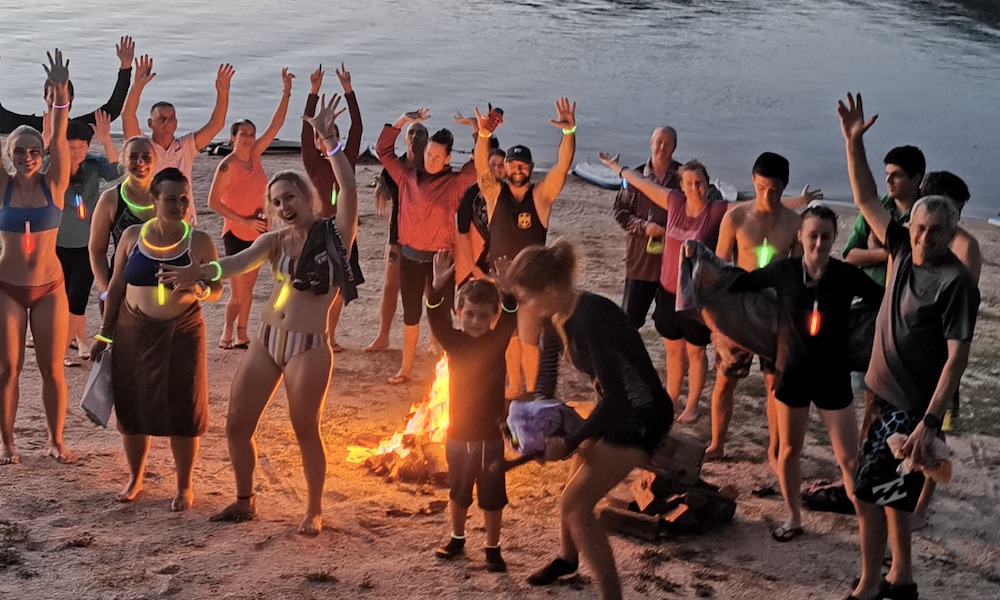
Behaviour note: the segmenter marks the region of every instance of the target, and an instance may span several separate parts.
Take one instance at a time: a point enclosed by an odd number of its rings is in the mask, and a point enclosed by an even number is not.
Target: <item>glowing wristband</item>
[[[618,173],[618,177],[624,179],[623,175],[624,171],[628,169],[628,167],[626,166],[622,166],[619,171]]]
[[[68,101],[67,103],[63,104],[53,104],[52,107],[54,109],[65,109],[69,108],[70,104]]]
[[[206,264],[216,269],[216,275],[210,278],[210,282],[215,282],[222,278],[223,269],[218,260],[213,260]]]
[[[488,138],[492,137],[492,132],[484,129],[479,129],[478,132],[479,137],[484,138]]]
[[[562,134],[567,135],[575,134],[577,127],[575,124],[572,128],[562,129]]]
[[[516,314],[517,312],[517,307],[510,309],[502,302],[501,303],[501,309],[505,312],[506,312],[510,314]]]
[[[344,146],[343,140],[339,140],[337,145],[330,150],[326,152],[326,157],[332,157],[342,150]]]
[[[105,291],[101,292],[99,296],[99,300],[103,302],[107,300],[108,292],[106,289]]]
[[[94,337],[95,340],[103,342],[110,345],[113,343],[113,340],[110,338],[100,334],[96,334]]]
[[[203,301],[210,297],[211,293],[211,287],[205,286],[199,282],[200,285],[196,285],[194,293],[195,298],[200,301]],[[200,293],[197,289],[201,288]]]
[[[433,304],[433,306],[430,302],[429,299],[425,299],[425,305],[430,309],[434,309],[439,307],[443,304],[444,300],[443,297],[437,304]]]

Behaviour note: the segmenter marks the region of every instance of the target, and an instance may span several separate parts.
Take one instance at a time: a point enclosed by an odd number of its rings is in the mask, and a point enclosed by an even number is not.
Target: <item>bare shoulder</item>
[[[779,218],[782,222],[782,226],[786,226],[790,225],[795,227],[797,230],[801,222],[801,216],[795,211],[781,204],[780,209]]]
[[[751,212],[755,202],[752,200],[731,203],[729,208],[724,218],[730,219],[734,224],[739,225],[744,221]]]

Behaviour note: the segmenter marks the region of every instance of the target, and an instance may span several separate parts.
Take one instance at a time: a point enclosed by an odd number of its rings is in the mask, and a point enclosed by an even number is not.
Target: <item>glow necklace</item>
[[[760,268],[767,266],[776,255],[776,249],[768,243],[767,237],[765,235],[762,245],[756,249],[757,257],[757,267]]]
[[[144,223],[140,231],[140,238],[142,242],[146,247],[155,252],[167,254],[177,248],[190,236],[191,228],[187,221],[183,220],[181,222],[183,229],[182,237],[176,243],[166,246],[157,246],[150,243],[147,238],[147,234],[149,229],[158,218],[154,218]]]
[[[126,190],[131,178],[127,177],[119,188],[121,198],[133,213],[151,210],[155,206],[151,203],[148,205],[140,205],[133,202],[129,199]]]
[[[810,336],[817,336],[821,327],[821,316],[818,307],[818,287],[822,274],[810,284],[807,280],[807,270],[803,259],[802,265],[803,275],[803,285],[807,288],[812,287],[814,291],[814,301],[812,310],[809,318],[808,329]]]

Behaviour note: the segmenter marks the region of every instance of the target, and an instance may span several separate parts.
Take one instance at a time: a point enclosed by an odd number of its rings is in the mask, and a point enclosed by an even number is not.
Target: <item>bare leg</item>
[[[388,244],[386,248],[384,280],[380,306],[380,320],[378,336],[364,349],[366,352],[383,350],[389,348],[389,337],[398,302],[400,290],[399,263],[400,246]]]
[[[230,457],[236,481],[237,501],[210,518],[214,521],[240,521],[252,519],[256,513],[253,488],[254,471],[257,463],[257,451],[254,435],[261,416],[283,375],[260,341],[255,339],[241,362],[232,383],[227,417],[226,430]]]
[[[469,507],[464,507],[457,504],[454,500],[449,500],[449,514],[452,531],[452,535],[460,537],[464,537]]]
[[[122,433],[122,440],[129,468],[129,482],[116,496],[117,502],[133,502],[142,491],[145,465],[150,445],[150,437],[145,435],[131,435]]]
[[[666,354],[667,393],[675,404],[675,410],[682,408],[676,404],[680,395],[684,374],[686,369],[685,358],[685,347],[686,343],[683,339],[675,340],[664,339]]]
[[[67,338],[69,342],[75,341],[77,345],[77,356],[85,355],[89,347],[86,331],[86,316],[69,313],[68,330],[68,334]]]
[[[778,432],[777,413],[777,406],[779,403],[775,395],[774,388],[774,375],[770,373],[764,373],[763,376],[765,384],[767,399],[766,407],[769,433],[768,462],[773,472],[777,478],[779,472],[780,440]]]
[[[795,408],[778,401],[775,405],[777,432],[780,442],[780,453],[778,463],[778,480],[790,516],[783,526],[787,530],[801,529],[801,482],[800,457],[804,442],[809,413],[809,408]]]
[[[912,519],[912,529],[917,530],[923,528],[927,523],[929,507],[932,501],[934,493],[936,489],[936,481],[928,477],[925,481],[920,497],[914,511]]]
[[[228,287],[229,289],[229,297],[225,306],[223,330],[219,343],[219,348],[228,349],[232,348],[234,332],[239,313],[241,309],[241,303],[239,283],[240,276],[230,278]]]
[[[198,437],[185,437],[173,436],[170,440],[170,444],[175,463],[177,482],[177,494],[171,504],[171,510],[177,512],[186,510],[192,506],[194,501],[193,484],[193,471],[198,452],[200,440]]]
[[[522,352],[520,339],[516,334],[511,337],[505,353],[505,357],[507,376],[507,383],[505,393],[505,398],[510,399],[516,398],[521,395],[523,382],[521,369],[522,367]]]
[[[858,425],[853,406],[838,410],[818,410],[830,438],[832,447],[840,469],[845,488],[849,498],[853,499],[854,476],[857,465],[858,443]]]
[[[528,310],[518,310],[518,336],[521,343],[521,367],[524,377],[525,391],[531,393],[535,391],[538,376],[540,353],[541,322],[536,314]]]
[[[4,327],[0,329],[0,387],[3,395],[0,408],[0,465],[17,464],[21,461],[14,444],[14,425],[19,399],[19,377],[23,366],[27,317],[27,310],[0,290],[0,314],[5,319]]]
[[[397,374],[389,379],[389,383],[403,383],[411,377],[415,361],[416,349],[419,341],[420,331],[420,324],[415,325],[404,325],[403,338],[403,343],[402,364]]]
[[[302,455],[302,462],[308,490],[308,502],[306,514],[297,532],[305,535],[316,535],[322,530],[322,500],[326,471],[326,455],[324,443],[320,431],[320,421],[333,368],[333,358],[330,348],[324,346],[306,351],[293,357],[285,367],[285,386],[288,397],[290,418]]]
[[[343,294],[338,293],[333,302],[328,313],[327,332],[328,332],[331,348],[335,351],[340,351],[341,347],[336,343],[335,336],[344,304]]]
[[[723,371],[717,371],[713,391],[711,408],[712,430],[712,438],[710,446],[706,449],[705,458],[721,458],[725,456],[724,448],[729,426],[733,413],[733,398],[738,379],[729,377]]]
[[[578,563],[579,557],[579,549],[573,538],[572,533],[567,520],[560,518],[560,558],[574,564]],[[594,444],[588,440],[581,445],[573,461],[567,480],[567,487],[583,466],[587,456]]]
[[[688,424],[694,422],[697,418],[697,405],[705,384],[707,368],[707,355],[705,347],[687,343],[686,349],[688,368],[688,394],[684,411],[677,417],[677,421]]]
[[[878,588],[881,577],[881,570],[887,539],[887,523],[885,511],[882,507],[859,500],[854,500],[858,516],[861,557],[861,578],[852,595],[862,600],[870,600],[878,595]]]
[[[29,314],[32,333],[35,340],[35,351],[42,382],[42,395],[48,433],[48,442],[46,454],[65,464],[76,462],[77,456],[64,445],[63,432],[67,408],[67,390],[62,361],[67,343],[68,321],[65,317],[68,312],[68,300],[64,291],[61,289],[39,300]]]
[[[600,596],[604,600],[619,600],[621,596],[621,586],[611,547],[606,534],[594,515],[595,504],[629,474],[633,468],[646,464],[648,457],[642,450],[612,446],[599,441],[593,447],[580,468],[566,487],[561,499],[561,519],[566,524],[577,547],[581,549],[596,578]]]
[[[913,514],[886,506],[885,510],[888,527],[888,536],[891,541],[892,555],[892,564],[886,578],[889,583],[896,585],[905,585],[913,582],[911,541],[912,531],[911,520]]]

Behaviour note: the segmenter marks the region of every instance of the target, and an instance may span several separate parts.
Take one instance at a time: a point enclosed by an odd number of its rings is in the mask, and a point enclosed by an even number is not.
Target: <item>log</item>
[[[657,540],[660,534],[661,525],[659,517],[651,516],[640,513],[604,505],[599,511],[598,518],[599,522],[607,529],[614,532],[635,537],[652,542]]]

